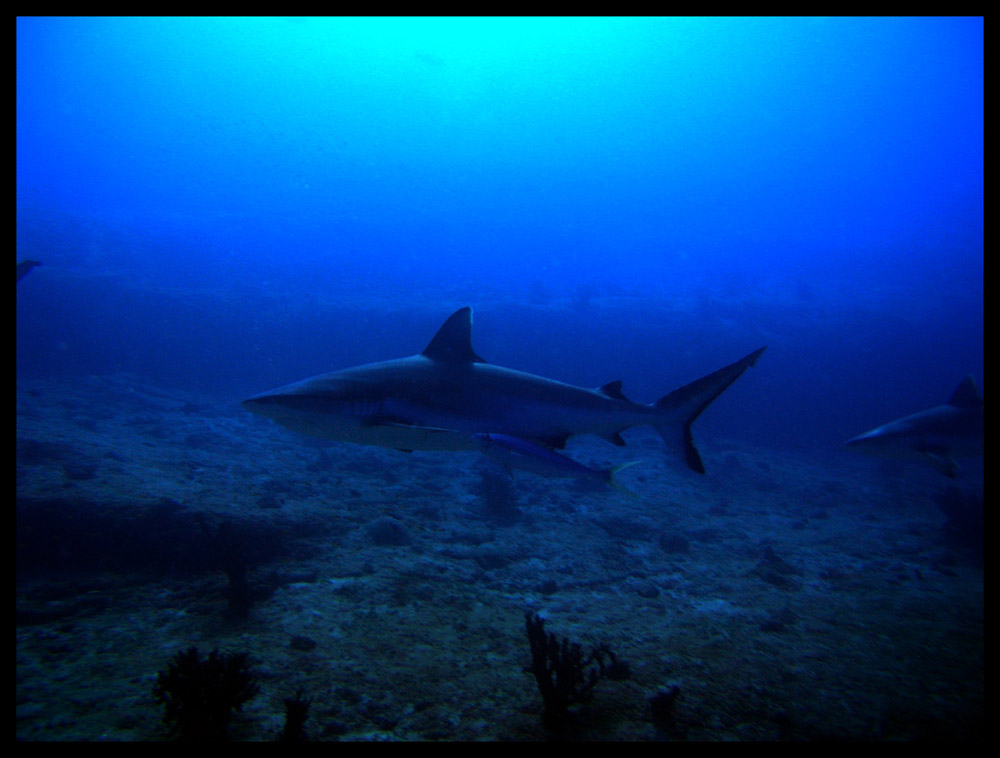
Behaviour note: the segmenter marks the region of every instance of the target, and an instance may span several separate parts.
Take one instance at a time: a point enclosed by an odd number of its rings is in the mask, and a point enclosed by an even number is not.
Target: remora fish
[[[620,380],[592,390],[486,363],[471,347],[472,310],[466,306],[448,318],[423,352],[411,357],[353,367],[308,379],[251,397],[241,403],[246,409],[299,432],[342,441],[407,450],[477,450],[481,446],[474,434],[505,435],[549,450],[562,449],[570,436],[591,432],[618,446],[626,444],[619,433],[635,425],[651,425],[692,470],[704,473],[704,465],[691,437],[691,425],[704,409],[758,359],[764,347],[731,364],[674,391],[649,405],[629,401],[622,393]]]
[[[957,477],[958,465],[952,456],[981,456],[983,452],[984,421],[983,399],[971,374],[961,381],[945,405],[938,406],[895,420],[848,440],[845,444],[879,455],[911,457],[920,456],[944,474],[952,478]]]
[[[639,464],[641,461],[633,461],[607,469],[595,469],[580,463],[551,449],[522,439],[501,434],[480,433],[472,436],[479,442],[481,451],[487,456],[499,463],[510,473],[513,468],[523,469],[547,477],[569,477],[590,479],[621,489],[614,478],[615,474],[624,469]]]

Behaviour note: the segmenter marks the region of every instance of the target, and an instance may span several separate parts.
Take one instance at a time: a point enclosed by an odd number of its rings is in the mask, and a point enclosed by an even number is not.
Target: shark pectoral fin
[[[927,452],[924,453],[933,467],[949,478],[957,478],[960,466],[950,455]]]
[[[926,441],[922,441],[914,446],[915,450],[924,455],[930,464],[941,473],[950,478],[957,478],[958,472],[960,468],[959,464],[954,460],[951,454],[951,450],[947,445],[937,444],[931,444]]]

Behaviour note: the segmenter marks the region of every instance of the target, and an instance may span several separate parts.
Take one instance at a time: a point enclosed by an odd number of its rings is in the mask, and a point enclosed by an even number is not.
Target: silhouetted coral
[[[680,688],[676,685],[672,685],[668,689],[658,691],[657,694],[649,699],[652,720],[659,729],[666,730],[671,726],[674,718],[674,707],[677,699],[680,694]]]
[[[284,699],[286,718],[283,730],[279,740],[283,742],[304,742],[308,739],[304,731],[304,724],[307,719],[310,706],[312,701],[304,698],[303,689],[298,689],[294,698],[288,698]]]
[[[659,741],[666,740],[686,740],[688,736],[689,721],[678,714],[677,702],[681,694],[680,687],[675,684],[660,690],[649,699],[650,717],[656,730],[655,739]]]
[[[957,487],[950,487],[941,491],[934,497],[934,501],[950,520],[943,526],[949,539],[957,546],[971,550],[977,558],[983,557],[984,549],[984,499],[980,493],[973,491],[965,491]]]
[[[247,575],[249,569],[264,559],[267,547],[261,544],[258,535],[241,525],[228,521],[222,521],[216,527],[211,546],[216,552],[217,558],[228,579],[227,597],[230,616],[241,621],[249,617],[251,608],[256,602],[267,599],[274,591],[275,587],[266,583],[251,584]],[[206,532],[211,530],[206,523],[201,526]]]
[[[607,645],[602,644],[585,653],[581,645],[544,631],[544,620],[535,614],[529,612],[525,614],[527,634],[531,648],[532,664],[526,671],[534,675],[544,702],[543,723],[550,729],[565,726],[570,705],[591,702],[595,685],[601,678],[624,679],[629,677],[629,668],[627,664],[619,660]]]
[[[159,672],[154,687],[154,696],[165,705],[164,721],[170,726],[170,732],[185,741],[223,741],[227,739],[227,732],[233,711],[240,711],[244,703],[256,696],[259,686],[248,665],[248,654],[221,654],[215,649],[203,660],[195,646],[173,657],[166,671]]]

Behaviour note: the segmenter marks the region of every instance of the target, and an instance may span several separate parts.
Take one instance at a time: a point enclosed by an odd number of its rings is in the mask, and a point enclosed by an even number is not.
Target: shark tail
[[[751,366],[755,363],[766,348],[766,345],[735,362],[675,390],[664,396],[652,405],[665,414],[666,420],[652,424],[669,448],[682,453],[687,467],[699,473],[705,473],[704,465],[692,438],[691,425],[711,403]]]

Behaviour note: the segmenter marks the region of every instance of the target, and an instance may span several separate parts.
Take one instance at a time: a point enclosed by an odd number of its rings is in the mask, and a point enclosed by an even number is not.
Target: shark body
[[[691,425],[704,409],[758,359],[764,347],[729,365],[672,392],[652,404],[634,403],[622,394],[620,380],[593,390],[486,363],[472,348],[472,310],[466,306],[448,318],[423,352],[411,357],[363,365],[317,376],[243,400],[243,407],[298,432],[341,441],[406,450],[483,450],[483,435],[501,435],[502,449],[515,453],[523,468],[532,468],[529,460],[535,453],[537,467],[558,467],[557,459],[545,459],[546,453],[563,448],[570,437],[590,432],[616,445],[625,445],[620,433],[631,426],[652,425],[693,471],[704,473],[704,465],[691,437]]]
[[[959,470],[953,457],[981,456],[983,452],[984,419],[983,410],[983,399],[972,376],[967,376],[957,387],[946,404],[928,409],[890,422],[848,440],[845,444],[866,452],[894,457],[921,457],[947,476],[954,478]]]

